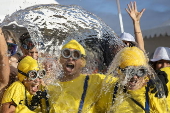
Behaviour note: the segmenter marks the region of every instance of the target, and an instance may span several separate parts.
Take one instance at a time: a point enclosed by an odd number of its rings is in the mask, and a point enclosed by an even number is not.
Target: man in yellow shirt
[[[50,110],[51,113],[93,113],[94,111],[94,105],[98,98],[102,83],[102,79],[103,80],[105,76],[100,74],[94,74],[90,75],[82,74],[81,72],[83,68],[86,64],[86,54],[85,50],[81,44],[80,44],[75,40],[71,40],[66,44],[62,47],[60,61],[61,64],[63,69],[63,73],[57,82],[59,84],[57,85],[49,85],[47,86],[49,95],[49,101],[51,109]]]

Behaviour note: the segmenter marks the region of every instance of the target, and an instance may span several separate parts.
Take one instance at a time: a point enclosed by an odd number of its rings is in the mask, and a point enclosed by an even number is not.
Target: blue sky
[[[57,0],[58,3],[62,5],[78,5],[82,7],[84,9],[96,15],[100,18],[108,25],[119,35],[121,31],[120,30],[119,23],[119,19],[118,15],[117,10],[116,0]],[[161,25],[165,22],[170,21],[170,0],[136,0],[138,9],[138,11],[140,11],[144,8],[146,9],[141,19],[141,29],[144,30],[149,29],[160,26]],[[131,0],[120,0],[121,9],[124,27],[124,31],[133,34],[133,27],[132,22],[129,16],[126,12],[125,9],[127,6],[127,4],[131,2]]]

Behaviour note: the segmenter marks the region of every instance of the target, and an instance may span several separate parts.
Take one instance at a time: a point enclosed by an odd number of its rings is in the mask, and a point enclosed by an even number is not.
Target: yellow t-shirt
[[[112,94],[114,93],[114,89],[116,84],[117,83],[116,78],[112,77],[112,80],[110,77],[110,82],[104,83],[104,88],[102,88],[102,95],[101,95],[99,100],[96,105],[97,113],[104,113],[108,112],[119,113],[145,113],[145,111],[130,98],[132,98],[138,102],[142,106],[145,108],[146,97],[145,94],[146,90],[145,87],[140,88],[142,89],[134,90],[130,90],[125,93],[122,89],[124,88],[123,86],[121,87],[120,85],[117,91],[116,95]],[[166,102],[165,98],[157,98],[154,93],[150,93],[150,91],[148,92],[149,100],[150,113],[168,113],[166,106]],[[115,96],[114,100],[113,102],[113,96]],[[108,79],[107,81],[109,81]]]
[[[48,91],[50,98],[49,96],[49,101],[51,109],[50,108],[50,113],[77,113],[79,108],[80,102],[84,88],[84,84],[86,76],[86,75],[81,74],[81,75],[73,80],[65,82],[58,82],[58,85],[51,85],[47,86]],[[105,76],[100,74],[92,74],[94,75],[89,75],[88,85],[86,94],[83,107],[82,109],[82,113],[93,113],[94,111],[94,105],[97,100],[100,93],[99,93],[101,89],[102,81],[103,80]]]
[[[39,111],[39,109],[36,109],[35,112],[28,109],[28,108],[25,104],[26,96],[27,98],[28,103],[29,105],[33,95],[29,95],[31,94],[26,90],[24,85],[19,81],[17,81],[15,82],[9,86],[7,90],[5,92],[3,96],[2,103],[2,104],[5,103],[11,102],[13,101],[17,106],[15,112],[18,113],[34,113]]]

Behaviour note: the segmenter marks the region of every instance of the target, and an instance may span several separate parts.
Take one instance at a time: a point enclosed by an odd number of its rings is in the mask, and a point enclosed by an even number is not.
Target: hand
[[[156,71],[158,77],[161,81],[163,86],[166,97],[168,96],[168,89],[166,84],[168,83],[167,75],[168,76],[164,71],[157,70],[159,71]]]
[[[28,107],[29,109],[33,111],[34,110],[35,110],[40,103],[42,98],[48,99],[47,98],[47,92],[45,91],[38,91],[37,90],[36,95],[33,96],[31,102],[31,103]]]
[[[129,14],[133,21],[140,21],[140,19],[142,15],[145,10],[146,9],[142,9],[140,13],[139,11],[138,13],[137,8],[136,2],[130,2],[132,3],[128,4],[128,9],[126,8],[127,13]]]
[[[168,89],[166,84],[168,83],[167,74],[163,71],[159,71],[161,70],[157,71],[156,72],[159,79],[155,81],[151,80],[149,81],[148,86],[151,90],[151,93],[155,93],[155,97],[161,98],[165,95],[163,95],[164,93],[167,98],[168,94]],[[160,90],[158,89],[162,89],[162,87],[160,86],[163,86],[163,89],[164,90]],[[159,85],[159,87],[157,86],[156,85],[156,84]],[[161,83],[162,85],[160,85]]]

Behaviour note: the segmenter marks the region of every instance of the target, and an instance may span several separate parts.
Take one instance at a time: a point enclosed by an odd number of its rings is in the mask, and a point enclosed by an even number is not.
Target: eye
[[[168,65],[170,65],[170,62],[167,62]]]
[[[145,75],[146,75],[146,70],[144,69],[139,69],[137,73],[138,76],[141,77]]]
[[[36,71],[32,71],[30,72],[29,73],[29,78],[33,80],[37,78],[37,72]]]
[[[79,59],[81,56],[80,52],[76,50],[73,52],[73,56],[75,59]]]
[[[63,57],[67,57],[66,58],[70,56],[70,50],[68,49],[66,49],[62,51],[62,52]]]
[[[128,73],[132,75],[133,75],[137,74],[135,73],[135,69],[128,69]]]
[[[46,71],[44,70],[40,70],[39,73],[39,78],[43,78],[46,74]]]

